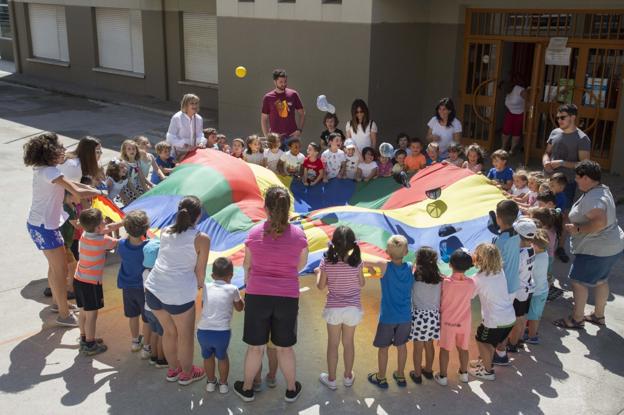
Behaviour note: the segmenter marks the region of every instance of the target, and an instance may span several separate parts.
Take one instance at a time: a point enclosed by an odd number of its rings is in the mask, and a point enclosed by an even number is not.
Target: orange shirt
[[[405,166],[406,164],[408,170],[411,171],[416,171],[421,169],[425,167],[426,165],[426,160],[424,155],[422,154],[413,154],[414,153],[411,154],[405,158]]]

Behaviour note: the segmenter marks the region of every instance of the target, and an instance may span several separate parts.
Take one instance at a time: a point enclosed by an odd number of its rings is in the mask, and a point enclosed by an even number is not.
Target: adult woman
[[[445,160],[448,156],[448,149],[452,142],[460,143],[462,128],[461,122],[456,117],[454,103],[450,98],[443,98],[438,103],[435,108],[434,116],[430,120],[427,125],[428,129],[426,136],[427,140],[431,142],[437,142],[440,150],[440,157]]]
[[[68,179],[64,175],[56,166],[65,159],[65,150],[55,133],[47,132],[32,138],[24,146],[24,165],[33,167],[33,186],[32,201],[27,221],[27,228],[33,241],[39,250],[43,251],[48,263],[48,281],[59,315],[55,323],[62,326],[77,327],[78,321],[75,315],[70,312],[67,301],[66,278],[68,272],[64,242],[59,229],[69,216],[63,209],[64,193],[68,191],[79,198],[91,198],[103,192],[93,188]]]
[[[195,301],[198,289],[203,287],[210,248],[210,240],[208,236],[196,229],[202,210],[200,200],[194,196],[186,196],[179,203],[175,223],[161,232],[159,252],[155,264],[144,285],[146,302],[158,319],[164,329],[163,348],[169,367],[166,378],[170,382],[177,382],[182,385],[187,385],[206,376],[204,370],[193,365],[195,312]]]
[[[178,160],[183,159],[186,154],[198,147],[202,148],[205,144],[205,139],[203,136],[203,118],[198,114],[199,108],[199,96],[192,94],[185,94],[182,99],[180,105],[180,110],[172,116],[166,136],[166,141],[170,143],[173,148],[173,152]]]
[[[584,320],[600,325],[605,325],[605,308],[609,293],[608,278],[611,268],[622,255],[624,248],[624,233],[618,225],[615,202],[609,188],[601,183],[601,171],[599,163],[589,160],[583,160],[577,164],[575,171],[576,175],[575,180],[582,195],[574,204],[569,214],[570,223],[565,225],[571,236],[571,251],[575,256],[569,275],[571,280],[574,299],[573,315],[553,322],[558,326],[570,329],[584,329]],[[584,309],[587,301],[589,288],[594,288],[595,309],[592,314],[584,317]]]
[[[378,131],[376,123],[370,119],[369,110],[365,102],[361,99],[357,99],[353,101],[351,108],[351,120],[346,123],[345,130],[347,139],[350,138],[355,142],[358,152],[361,152],[366,147],[370,147],[377,148],[377,131]]]
[[[103,175],[99,163],[102,152],[102,147],[99,139],[89,136],[84,136],[78,143],[74,151],[66,153],[64,161],[58,167],[63,174],[65,178],[72,181],[79,182],[84,175],[96,180],[101,179]]]
[[[525,106],[525,101],[527,97],[527,91],[518,76],[514,75],[512,82],[512,88],[505,98],[505,104],[506,110],[503,123],[502,136],[502,149],[510,152],[510,155],[517,151],[519,146],[523,128],[523,121]],[[510,137],[511,139],[511,147],[510,144]]]
[[[296,343],[296,335],[299,289],[298,273],[306,264],[308,255],[307,240],[304,232],[299,227],[289,224],[290,196],[283,187],[273,186],[267,190],[265,197],[265,209],[267,216],[267,221],[257,225],[251,230],[247,238],[244,265],[246,287],[244,332],[243,341],[249,345],[245,358],[244,371],[244,381],[237,381],[234,385],[235,393],[243,400],[247,402],[254,400],[253,380],[261,365],[265,346],[271,337],[272,343],[276,346],[279,366],[287,382],[285,400],[289,402],[296,400],[301,390],[301,384],[296,381],[295,356],[292,346]]]

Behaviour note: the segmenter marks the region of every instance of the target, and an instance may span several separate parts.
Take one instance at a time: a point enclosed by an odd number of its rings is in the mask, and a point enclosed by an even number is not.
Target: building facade
[[[184,92],[194,92],[202,98],[202,106],[219,112],[219,128],[229,135],[245,135],[260,131],[260,104],[263,94],[272,88],[271,71],[278,66],[288,69],[290,86],[299,91],[307,111],[304,136],[309,142],[319,137],[323,114],[315,108],[316,96],[324,94],[335,107],[342,126],[350,117],[350,103],[357,97],[368,102],[372,118],[378,124],[381,139],[392,143],[400,130],[422,138],[439,99],[448,95],[455,100],[466,143],[476,141],[489,149],[497,148],[502,120],[505,83],[518,65],[524,70],[527,86],[533,86],[525,120],[526,159],[538,157],[554,121],[552,114],[560,102],[573,102],[580,106],[582,126],[593,139],[592,156],[611,170],[624,172],[624,126],[622,122],[622,75],[624,63],[624,2],[620,0],[597,0],[589,3],[581,0],[508,0],[448,0],[443,3],[431,0],[37,0],[8,2],[12,18],[15,55],[18,71],[39,77],[177,102]],[[572,53],[568,65],[553,66],[544,61],[551,37],[566,37]],[[236,78],[234,68],[240,65],[247,67],[247,77]]]

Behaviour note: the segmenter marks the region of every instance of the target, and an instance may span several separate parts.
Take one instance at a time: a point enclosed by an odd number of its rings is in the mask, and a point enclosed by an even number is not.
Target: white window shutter
[[[185,79],[189,80],[217,84],[218,80],[217,37],[217,17],[208,13],[188,13],[184,12],[183,18],[184,55],[185,71]]]
[[[144,73],[144,60],[143,47],[142,24],[142,16],[140,10],[133,10],[130,12],[132,47],[132,61],[133,71],[139,73]]]
[[[69,60],[67,33],[64,7],[52,5],[29,4],[29,18],[32,49],[33,56],[37,57],[68,62]]]
[[[108,68],[132,72],[144,73],[143,41],[142,34],[142,20],[140,11],[124,9],[96,8],[96,20],[98,43],[99,61],[99,65],[104,68]]]

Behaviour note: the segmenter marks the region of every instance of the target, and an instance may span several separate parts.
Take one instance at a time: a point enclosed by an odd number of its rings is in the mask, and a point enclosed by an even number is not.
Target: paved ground
[[[12,85],[0,82],[0,180],[4,207],[0,222],[4,237],[0,239],[0,315],[4,316],[0,338],[0,401],[3,413],[109,413],[113,414],[201,412],[219,414],[297,412],[302,414],[349,413],[394,414],[410,413],[461,414],[536,414],[547,413],[618,414],[624,410],[624,362],[621,357],[624,346],[624,285],[622,278],[624,264],[621,260],[612,273],[613,294],[607,309],[608,328],[588,327],[585,333],[559,331],[549,321],[570,311],[570,295],[547,305],[541,335],[543,343],[517,355],[511,367],[498,369],[496,382],[484,383],[476,380],[458,385],[456,375],[450,375],[450,386],[446,388],[427,382],[419,387],[411,383],[403,391],[392,384],[388,391],[379,391],[365,381],[366,374],[376,366],[376,353],[371,344],[375,328],[379,297],[378,281],[369,281],[363,293],[365,319],[356,333],[356,382],[353,388],[330,392],[318,383],[317,376],[325,367],[325,329],[320,316],[324,297],[313,287],[311,277],[301,278],[302,292],[298,345],[298,376],[304,387],[300,401],[287,405],[283,400],[284,383],[280,374],[277,389],[260,392],[253,404],[244,404],[231,393],[226,396],[210,395],[198,384],[183,388],[165,382],[163,370],[154,369],[129,351],[129,332],[122,314],[120,294],[114,283],[118,264],[114,255],[109,259],[104,282],[106,305],[98,322],[98,334],[106,339],[110,351],[95,358],[86,358],[77,354],[77,330],[58,329],[51,324],[55,316],[49,310],[50,301],[41,295],[45,285],[46,265],[43,255],[36,251],[25,231],[25,219],[31,196],[31,173],[21,162],[21,148],[27,137],[42,130],[54,130],[63,135],[65,144],[75,144],[75,139],[87,133],[101,138],[106,148],[104,159],[111,158],[123,138],[144,133],[155,141],[163,135],[168,123],[166,116],[123,106],[111,105]],[[245,347],[241,343],[242,315],[236,314],[233,324],[233,343],[231,347],[232,380],[240,378]],[[624,185],[620,177],[609,177],[608,181],[620,196]],[[565,268],[557,263],[558,275],[565,275]],[[480,318],[475,304],[473,315],[476,324]],[[624,222],[624,208],[618,210],[620,220]],[[455,363],[449,373],[457,372]]]

